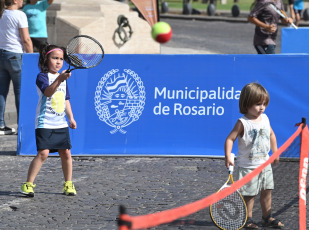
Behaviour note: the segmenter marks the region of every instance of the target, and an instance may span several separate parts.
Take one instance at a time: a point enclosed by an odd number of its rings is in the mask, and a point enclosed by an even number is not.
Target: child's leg
[[[61,158],[62,163],[62,167],[65,180],[63,191],[63,193],[69,196],[75,196],[76,194],[75,186],[73,185],[72,178],[72,160],[71,153],[69,149],[63,149],[58,151]]]
[[[72,181],[72,160],[71,153],[69,149],[63,149],[58,151],[61,158],[62,164],[62,168],[65,180],[66,181]]]
[[[245,228],[250,229],[258,229],[258,225],[253,221],[252,216],[253,208],[254,206],[255,196],[244,196],[245,203],[246,201],[248,215],[246,225],[245,223]]]
[[[296,13],[296,23],[295,21],[296,26],[298,26],[300,21],[300,14],[298,13]]]
[[[298,26],[299,24],[300,23],[302,10],[295,10],[295,25]]]
[[[45,150],[38,150],[37,156],[33,159],[29,167],[28,173],[27,182],[29,182],[33,183],[35,179],[35,178],[39,172],[44,162],[47,158],[49,154],[49,150],[47,149],[43,149]]]
[[[268,189],[266,190],[262,190],[261,193],[260,198],[260,202],[262,209],[262,213],[263,217],[266,217],[270,215],[271,213],[271,204],[272,200],[271,195],[272,190]]]
[[[255,197],[256,196],[244,196],[244,199],[246,203],[247,207],[248,217],[252,217],[252,213],[254,205]]]
[[[295,13],[293,5],[293,3],[291,4],[289,4],[289,8],[291,16],[291,17],[293,20],[294,22],[295,18]]]
[[[271,204],[272,200],[271,195],[272,190],[268,189],[266,190],[262,190],[261,192],[260,201],[262,209],[262,214],[263,226],[278,228],[284,227],[284,225],[281,221],[274,218],[271,214]]]

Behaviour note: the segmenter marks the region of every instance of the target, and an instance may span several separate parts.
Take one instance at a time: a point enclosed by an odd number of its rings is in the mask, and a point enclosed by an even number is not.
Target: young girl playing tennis
[[[44,162],[47,158],[50,152],[58,152],[62,162],[62,168],[65,181],[63,191],[64,194],[69,195],[76,195],[76,191],[72,181],[72,170],[71,145],[68,126],[65,116],[66,114],[68,119],[70,128],[76,129],[76,123],[74,119],[69,100],[70,96],[66,79],[67,80],[71,75],[71,73],[66,73],[64,69],[59,75],[58,71],[62,68],[64,59],[65,52],[64,48],[53,45],[47,45],[41,48],[39,59],[39,67],[41,71],[37,76],[36,83],[39,100],[36,111],[35,128],[37,151],[37,155],[32,161],[29,167],[27,181],[22,186],[20,192],[30,197],[34,197],[34,181]]]
[[[277,144],[276,137],[270,125],[269,119],[264,112],[269,102],[269,95],[266,89],[261,85],[257,83],[250,83],[243,88],[240,95],[239,104],[240,113],[245,115],[239,119],[238,119],[233,129],[226,139],[225,146],[225,163],[227,168],[234,163],[231,160],[231,153],[234,141],[238,138],[238,152],[237,156],[238,172],[238,178],[240,179],[268,160],[269,156],[268,154],[270,149],[274,152],[277,151]],[[257,229],[258,225],[252,220],[252,211],[253,209],[255,196],[260,192],[260,202],[262,209],[262,216],[263,226],[278,228],[285,226],[280,221],[275,219],[271,214],[271,193],[274,188],[273,175],[271,165],[268,165],[260,174],[247,184],[242,187],[240,191],[243,196],[247,206],[248,213],[248,217],[245,228],[252,229]],[[276,158],[275,164],[279,164],[279,158]]]

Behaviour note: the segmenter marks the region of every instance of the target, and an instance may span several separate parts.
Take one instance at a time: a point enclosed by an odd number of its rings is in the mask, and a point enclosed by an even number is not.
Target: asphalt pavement
[[[227,176],[223,159],[206,158],[198,157],[191,158],[171,157],[73,157],[73,179],[78,195],[74,197],[67,197],[61,194],[63,181],[60,157],[49,157],[43,166],[35,181],[35,198],[27,198],[18,193],[21,184],[26,180],[27,170],[33,157],[16,156],[17,135],[8,135],[0,137],[0,172],[1,178],[0,201],[0,229],[105,229],[110,230],[117,229],[117,220],[119,205],[125,205],[129,215],[143,215],[174,208],[199,200],[217,191],[226,180]],[[274,170],[275,182],[276,186],[273,195],[273,215],[285,223],[285,229],[298,230],[298,173],[299,161],[282,161]],[[196,213],[169,224],[156,227],[152,229],[217,229],[211,220],[208,207]],[[6,121],[8,126],[17,128],[16,115],[13,91],[11,87],[8,97],[6,111]],[[160,50],[164,53],[199,53],[199,50],[175,48],[165,46]],[[259,202],[257,197],[253,215],[255,221],[261,224],[261,212]]]

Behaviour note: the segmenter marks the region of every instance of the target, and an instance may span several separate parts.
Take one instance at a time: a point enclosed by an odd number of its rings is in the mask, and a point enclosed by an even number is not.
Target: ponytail
[[[51,50],[53,46],[48,44],[48,43],[45,44],[40,46],[39,49],[39,60],[38,64],[39,68],[41,71],[42,72],[46,72],[44,73],[48,72],[47,58],[46,53],[50,50]]]

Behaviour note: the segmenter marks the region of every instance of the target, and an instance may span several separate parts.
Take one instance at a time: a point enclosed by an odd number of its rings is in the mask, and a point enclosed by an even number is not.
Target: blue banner
[[[281,53],[309,53],[309,48],[308,44],[309,36],[309,28],[307,27],[299,27],[298,29],[290,28],[283,28],[281,34]]]
[[[77,130],[70,130],[73,155],[112,155],[183,156],[224,156],[224,143],[227,136],[232,129],[238,118],[242,116],[239,112],[238,100],[242,87],[246,84],[252,82],[259,82],[267,89],[270,95],[270,103],[265,112],[270,119],[272,127],[277,137],[279,147],[295,132],[294,124],[301,121],[301,117],[309,117],[309,108],[308,104],[309,92],[307,88],[309,81],[307,74],[309,55],[106,55],[100,66],[87,70],[74,70],[71,77],[68,81],[71,97],[71,103],[74,116],[77,123]],[[38,56],[34,54],[25,54],[23,61],[23,66],[18,145],[18,155],[35,155],[36,151],[34,131],[34,123],[36,106],[38,99],[35,83],[36,76],[39,71],[37,67]],[[237,153],[237,142],[232,151]]]

